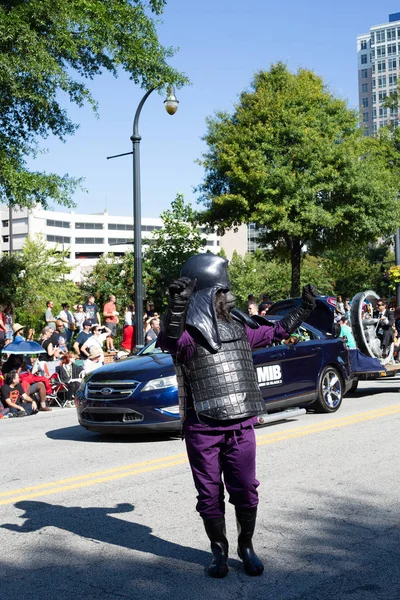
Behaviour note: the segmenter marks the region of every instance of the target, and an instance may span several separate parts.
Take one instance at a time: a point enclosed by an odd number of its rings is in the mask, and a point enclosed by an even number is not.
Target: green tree
[[[116,297],[117,310],[120,312],[120,321],[126,307],[134,302],[134,260],[132,251],[128,251],[122,256],[115,256],[112,252],[100,257],[93,269],[84,279],[81,286],[82,295],[86,298],[88,294],[93,294],[101,310],[103,306],[108,300],[108,296],[113,293]]]
[[[349,242],[356,246],[393,232],[400,220],[400,206],[397,200],[397,184],[389,167],[381,139],[365,138],[359,124],[359,116],[326,88],[321,78],[309,70],[301,69],[296,73],[289,72],[285,65],[278,63],[269,70],[256,73],[251,91],[243,92],[233,114],[219,113],[207,121],[208,127],[204,138],[209,148],[199,162],[205,168],[205,179],[198,189],[206,210],[199,215],[200,222],[216,226],[220,232],[235,225],[252,222],[264,229],[264,243],[273,256],[291,262],[291,296],[297,296],[300,291],[302,254],[306,251],[315,255],[327,247],[339,247]]]
[[[54,315],[60,311],[62,302],[67,302],[73,305],[81,294],[78,287],[68,278],[72,269],[66,260],[69,250],[62,251],[59,247],[51,248],[40,234],[35,239],[28,237],[25,242],[20,255],[14,256],[3,255],[0,260],[0,303],[13,305],[15,319],[28,327],[34,327],[38,333],[44,325],[44,314],[46,307],[46,301],[50,299],[54,301]]]
[[[194,223],[195,213],[189,204],[185,203],[183,195],[178,193],[170,208],[161,214],[163,224],[161,230],[154,230],[148,250],[145,255],[144,270],[144,276],[146,284],[147,297],[152,299],[157,307],[161,310],[166,301],[165,294],[168,285],[179,276],[180,270],[184,262],[193,255],[198,253],[200,249],[206,246],[207,241]]]
[[[86,83],[106,70],[116,75],[121,69],[128,73],[132,80],[146,89],[169,83],[183,83],[186,79],[166,63],[173,54],[173,49],[160,45],[156,30],[157,18],[163,11],[165,0],[28,0],[0,0],[0,201],[16,206],[32,206],[39,202],[46,209],[50,200],[68,206],[72,204],[71,193],[81,181],[67,175],[61,176],[50,173],[32,171],[27,167],[26,157],[34,157],[38,151],[37,140],[53,134],[63,141],[77,130],[78,125],[71,121],[61,99],[65,98],[80,107],[87,103],[96,111],[96,103]]]

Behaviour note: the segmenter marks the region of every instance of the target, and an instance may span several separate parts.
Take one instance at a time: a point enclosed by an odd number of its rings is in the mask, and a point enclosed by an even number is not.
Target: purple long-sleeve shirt
[[[157,339],[157,345],[163,350],[170,352],[176,359],[180,363],[187,364],[194,354],[196,342],[186,329],[178,340],[173,340],[165,336],[163,332],[160,332]],[[269,345],[274,341],[279,341],[288,337],[288,333],[281,325],[279,321],[271,325],[260,326],[256,329],[252,329],[245,324],[246,334],[251,348],[261,348]],[[256,422],[257,418],[255,417],[248,418],[242,421],[233,423],[229,421],[223,422],[219,422],[216,426],[199,422],[196,414],[190,402],[188,402],[187,411],[187,416],[184,424],[184,428],[207,431],[216,430],[236,430],[250,425]]]

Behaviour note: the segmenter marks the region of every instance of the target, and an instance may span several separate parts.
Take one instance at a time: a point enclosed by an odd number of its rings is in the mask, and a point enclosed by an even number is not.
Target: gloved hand
[[[181,277],[170,284],[169,289],[169,293],[170,299],[174,301],[179,300],[187,302],[193,292],[194,288],[196,284],[196,279],[190,279],[186,277]]]
[[[311,284],[308,284],[303,287],[302,294],[302,300],[304,304],[307,308],[312,309],[315,307],[316,302],[315,300],[318,295],[318,291],[315,285]]]

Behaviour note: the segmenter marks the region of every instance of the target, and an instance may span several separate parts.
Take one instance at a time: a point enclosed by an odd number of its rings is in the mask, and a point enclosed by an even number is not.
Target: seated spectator
[[[339,321],[340,325],[340,337],[342,338],[346,338],[348,347],[351,349],[355,349],[356,347],[356,343],[351,329],[349,320],[347,317],[343,316]]]
[[[88,356],[84,363],[83,368],[85,375],[86,375],[102,366],[102,360],[104,357],[102,350],[93,346],[90,349]]]
[[[40,360],[48,362],[53,361],[59,358],[62,354],[60,349],[57,344],[53,343],[58,341],[52,337],[55,331],[55,330],[47,326],[42,330],[42,333],[39,339],[39,342],[46,351],[45,353],[40,353]]]
[[[0,419],[13,417],[13,415],[8,407],[6,408],[5,408],[0,399]]]
[[[160,319],[158,318],[152,318],[150,321],[150,328],[147,332],[145,338],[145,342],[146,344],[156,339],[160,330]]]
[[[252,301],[248,303],[248,314],[251,316],[258,315],[258,306],[256,302],[254,301]]]
[[[38,411],[36,402],[25,392],[22,386],[18,372],[14,370],[7,373],[4,384],[1,388],[2,404],[9,408],[11,413],[16,416],[19,417],[36,414]]]
[[[75,355],[71,352],[69,352],[62,358],[59,370],[59,375],[61,382],[67,386],[67,394],[69,406],[74,406],[73,400],[80,385],[81,381],[81,375],[84,368],[75,364]]]
[[[92,325],[90,320],[84,320],[82,326],[83,324],[83,329],[78,335],[73,346],[74,351],[78,355],[80,359],[84,360],[88,357],[82,353],[81,349],[85,342],[92,336],[91,329]]]
[[[80,350],[83,355],[88,358],[90,354],[90,349],[93,347],[100,350],[101,355],[101,364],[104,364],[104,359],[103,344],[110,334],[110,330],[108,327],[96,325],[93,325],[91,329],[92,335],[88,339],[82,346]]]

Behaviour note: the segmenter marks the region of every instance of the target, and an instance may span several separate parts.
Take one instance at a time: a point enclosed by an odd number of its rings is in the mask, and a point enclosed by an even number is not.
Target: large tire
[[[376,354],[374,353],[367,340],[362,322],[362,305],[367,298],[375,306],[376,302],[379,297],[373,290],[368,290],[360,293],[353,297],[351,305],[350,317],[352,330],[356,343],[358,349],[364,354],[373,358],[376,358]]]
[[[342,379],[336,368],[332,366],[328,366],[323,371],[320,377],[318,388],[318,398],[312,406],[317,413],[334,413],[340,408],[343,398],[343,390],[344,388]]]

